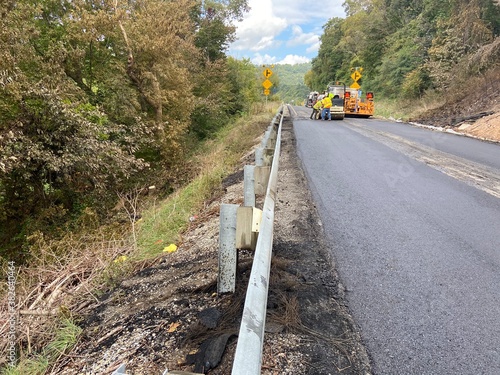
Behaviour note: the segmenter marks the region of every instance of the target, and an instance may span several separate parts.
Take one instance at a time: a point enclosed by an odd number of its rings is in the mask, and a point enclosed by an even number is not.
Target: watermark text
[[[12,261],[8,263],[8,312],[9,326],[8,339],[9,343],[8,354],[8,358],[10,366],[15,367],[17,362],[16,349],[16,342],[17,337],[16,333],[17,329],[16,325],[17,323],[16,316],[16,271],[15,262]]]

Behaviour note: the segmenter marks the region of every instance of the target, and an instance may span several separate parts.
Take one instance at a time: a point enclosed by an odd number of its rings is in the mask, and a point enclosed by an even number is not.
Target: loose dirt
[[[442,128],[466,135],[489,141],[500,142],[500,99],[499,95],[500,81],[500,68],[489,74],[487,79],[479,86],[475,86],[467,91],[467,96],[456,100],[445,103],[443,106],[428,111],[411,120],[418,123]]]
[[[237,289],[234,294],[217,295],[219,209],[221,203],[243,204],[243,164],[252,164],[253,152],[242,163],[241,168],[224,181],[225,193],[211,201],[183,237],[183,242],[175,252],[164,256],[154,265],[138,273],[101,298],[99,304],[83,318],[84,334],[75,349],[54,371],[61,374],[110,374],[122,363],[127,363],[127,374],[162,374],[166,369],[211,374],[230,374],[252,258],[250,251],[239,251]],[[283,126],[271,275],[263,355],[262,374],[340,374],[355,375],[371,373],[369,360],[358,331],[345,304],[343,288],[339,281],[324,238],[320,221],[297,157],[291,118],[285,117]]]

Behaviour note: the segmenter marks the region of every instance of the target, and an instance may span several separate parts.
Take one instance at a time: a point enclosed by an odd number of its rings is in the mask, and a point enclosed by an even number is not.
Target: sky
[[[343,0],[316,1],[290,0],[249,0],[250,11],[246,13],[243,20],[235,24],[237,28],[236,34],[237,40],[229,46],[228,54],[238,59],[248,58],[253,63],[257,65],[286,64],[295,64],[309,62],[316,56],[319,48],[319,38],[323,31],[323,25],[332,17],[346,17],[342,6]]]

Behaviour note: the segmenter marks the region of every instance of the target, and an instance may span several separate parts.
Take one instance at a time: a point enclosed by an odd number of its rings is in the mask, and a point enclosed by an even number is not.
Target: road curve
[[[298,151],[330,243],[340,277],[346,289],[349,307],[361,331],[371,357],[375,374],[500,374],[500,145],[449,134],[438,133],[404,124],[370,119],[346,119],[342,121],[309,121],[310,110],[303,107],[294,107],[294,127]]]

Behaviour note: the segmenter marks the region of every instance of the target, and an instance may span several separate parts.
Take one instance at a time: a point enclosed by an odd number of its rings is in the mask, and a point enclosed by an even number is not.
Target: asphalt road
[[[374,373],[378,375],[469,374],[500,374],[500,145],[428,130],[401,123],[387,122],[374,119],[346,119],[342,121],[309,121],[310,108],[295,107],[294,126],[298,152],[321,217],[341,279],[346,288],[349,307],[360,329],[372,361]]]

